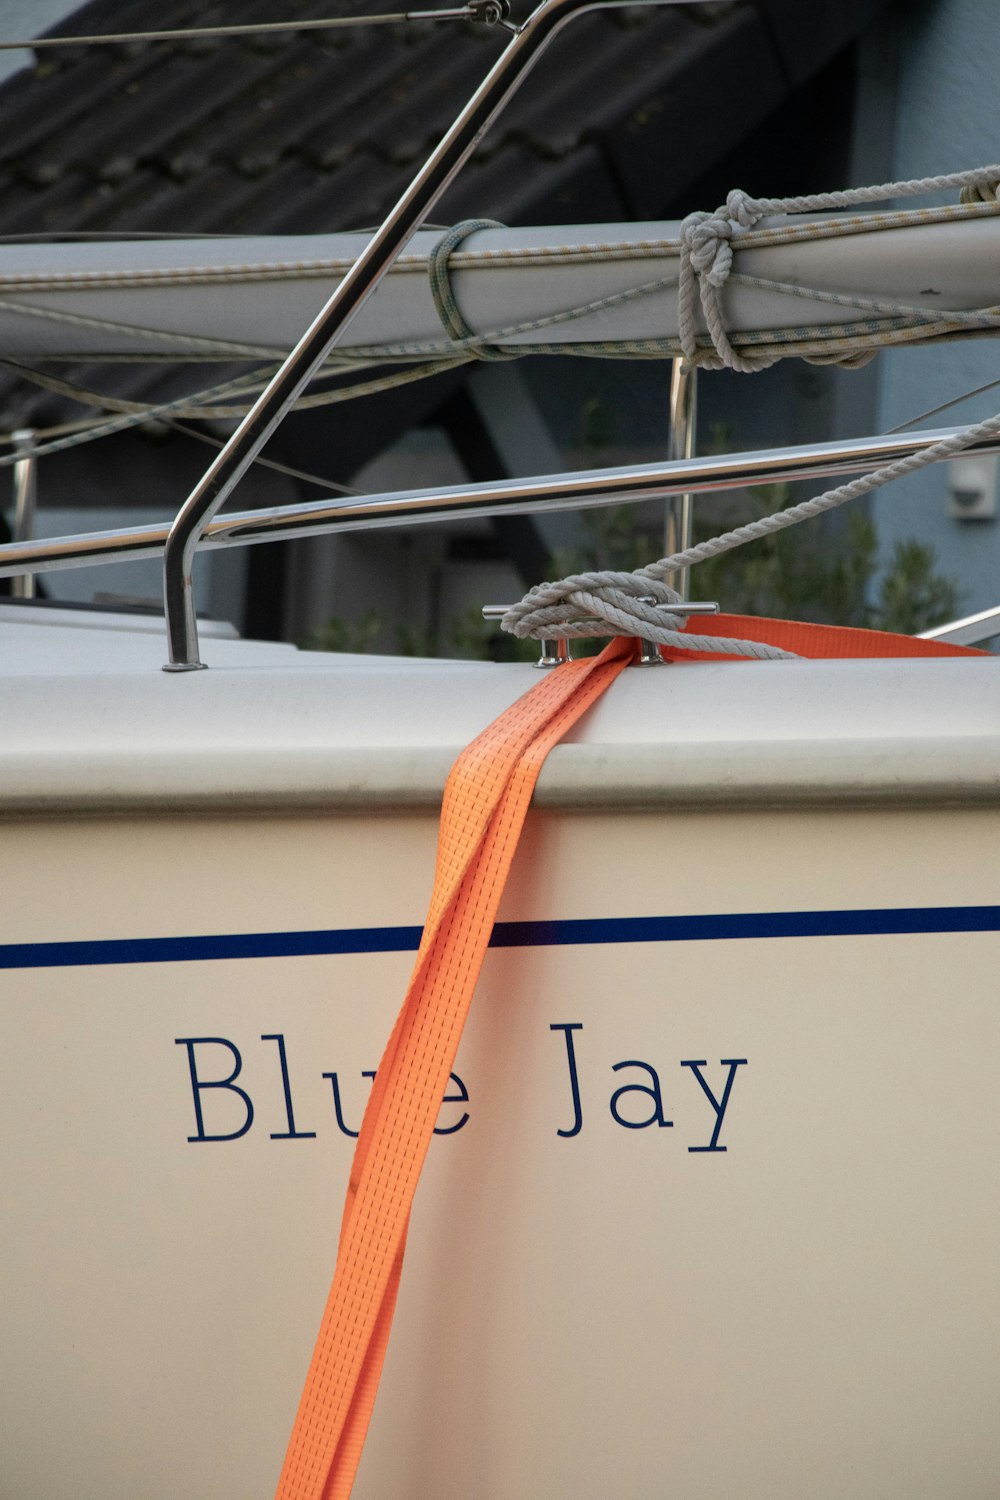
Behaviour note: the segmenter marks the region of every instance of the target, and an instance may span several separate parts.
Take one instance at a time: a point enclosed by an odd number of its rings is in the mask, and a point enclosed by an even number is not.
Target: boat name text
[[[186,1137],[190,1143],[231,1142],[247,1136],[255,1124],[257,1110],[246,1085],[243,1053],[233,1040],[220,1036],[175,1037],[175,1045],[185,1049],[195,1121],[195,1133]],[[616,1085],[607,1103],[612,1122],[626,1130],[670,1129],[675,1123],[666,1116],[660,1073],[652,1063],[632,1057],[610,1065]],[[689,1153],[724,1153],[728,1148],[720,1139],[738,1069],[747,1065],[747,1059],[731,1057],[712,1064],[712,1078],[706,1076],[707,1058],[680,1059],[679,1066],[698,1087],[711,1113],[704,1123],[710,1138],[686,1146]],[[582,1022],[550,1023],[549,1030],[563,1042],[559,1065],[565,1081],[566,1099],[562,1125],[552,1121],[556,1136],[570,1140],[584,1130],[585,1115],[577,1050],[578,1034],[585,1030]],[[274,1045],[282,1096],[282,1128],[268,1132],[271,1140],[316,1139],[317,1130],[302,1128],[297,1122],[284,1033],[261,1033],[260,1042]],[[454,1136],[468,1124],[470,1095],[460,1075],[451,1072],[435,1135]],[[357,1138],[361,1120],[349,1124],[338,1073],[331,1070],[320,1075],[330,1083],[335,1128],[345,1136]],[[376,1070],[362,1070],[360,1076],[372,1082]]]

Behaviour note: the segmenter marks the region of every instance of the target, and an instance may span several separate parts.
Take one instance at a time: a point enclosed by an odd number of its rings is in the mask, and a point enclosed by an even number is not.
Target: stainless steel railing
[[[467,486],[402,491],[360,498],[323,500],[219,516],[219,509],[386,271],[552,38],[571,18],[588,10],[627,4],[684,4],[692,0],[544,0],[519,27],[505,20],[501,0],[492,8],[484,6],[483,19],[501,20],[512,40],[359,257],[192,492],[171,525],[149,525],[0,546],[0,576],[24,577],[56,569],[162,555],[170,671],[201,668],[191,575],[197,549],[448,519],[598,506],[677,497],[673,531],[683,527],[693,493],[775,481],[828,477],[867,470],[926,447],[957,430],[830,443],[708,458],[675,457],[681,434],[693,423],[693,384],[678,369],[672,400],[673,451],[668,462]],[[968,452],[998,451],[1000,444],[984,444]]]
[[[507,24],[513,38],[316,318],[191,493],[170,530],[164,549],[164,596],[171,672],[201,668],[191,578],[194,555],[216,512],[323,361],[340,336],[511,96],[554,35],[572,18],[588,10],[618,6],[626,0],[543,0],[520,27]],[[645,4],[690,3],[686,0],[639,0]]]
[[[931,446],[962,429],[939,430],[711,456],[468,485],[405,490],[360,497],[340,497],[213,516],[206,521],[198,544],[207,548],[246,545],[318,535],[471,517],[537,513],[552,509],[583,509],[775,482],[826,478],[866,471]],[[16,576],[123,560],[162,557],[171,528],[166,524],[154,524],[0,545],[0,576]],[[1000,440],[966,450],[971,453],[1000,451]]]

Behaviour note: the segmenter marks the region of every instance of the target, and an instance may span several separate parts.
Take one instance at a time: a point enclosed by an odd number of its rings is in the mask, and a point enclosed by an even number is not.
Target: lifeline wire
[[[265,468],[308,484],[349,497],[360,497],[365,493],[341,483],[259,455],[253,461],[255,466]],[[224,447],[224,441],[207,432],[201,431],[175,419],[167,417],[163,419],[166,425],[183,435],[218,449]]]
[[[221,384],[167,403],[153,404],[131,402],[101,395],[73,383],[6,361],[0,361],[41,387],[86,404],[122,412],[121,416],[83,425],[69,424],[71,430],[59,429],[67,434],[33,449],[33,455],[37,457],[61,451],[153,421],[173,416],[207,420],[242,417],[249,408],[249,401],[223,404],[221,397],[236,391],[245,391],[252,395],[262,389],[267,380],[257,375],[243,375]],[[458,357],[418,370],[402,370],[383,377],[300,397],[292,409],[299,411],[334,404],[391,389],[459,366],[466,361]],[[17,461],[18,454],[0,457],[0,469]]]
[[[1000,379],[995,379],[965,391],[933,407],[912,416],[886,431],[884,435],[894,435],[943,412],[973,397],[1000,386]]]
[[[121,44],[305,32],[372,25],[398,24],[415,21],[482,20],[488,24],[502,17],[491,6],[468,5],[460,7],[430,10],[266,23],[251,23],[138,32],[83,35],[44,36],[28,40],[0,41],[0,50],[21,50]]]

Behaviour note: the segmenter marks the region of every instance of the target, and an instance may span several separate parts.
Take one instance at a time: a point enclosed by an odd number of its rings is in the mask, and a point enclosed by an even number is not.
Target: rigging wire
[[[257,465],[314,485],[328,491],[332,490],[350,497],[365,493],[340,483],[259,455],[253,461]],[[34,441],[45,445],[49,440],[71,435],[82,435],[79,441],[89,441],[91,437],[103,436],[104,424],[88,419],[31,429]],[[151,416],[146,411],[138,425],[159,423],[191,438],[220,449],[224,444],[224,439],[167,416]],[[0,434],[0,446],[8,446],[13,440],[10,434]]]
[[[258,393],[264,389],[273,372],[267,368],[259,369],[168,403],[164,406],[116,398],[8,359],[0,358],[1,365],[43,389],[86,405],[118,413],[137,414],[140,420],[156,420],[164,411],[192,419],[243,418]],[[406,367],[366,381],[317,389],[321,382],[336,378],[344,372],[336,365],[318,372],[313,381],[313,394],[298,397],[293,409],[300,411],[375,394],[446,372],[468,362],[468,357],[461,354],[413,368]],[[249,398],[234,405],[221,403],[224,395],[238,391]],[[372,362],[363,368],[379,368],[378,362]],[[0,441],[8,440],[0,434]]]
[[[870,357],[877,345],[982,334],[1000,326],[1000,310],[995,306],[962,311],[906,305],[892,300],[833,292],[734,272],[728,280],[752,288],[850,308],[869,317],[826,326],[821,330],[804,325],[731,335],[733,344],[753,352],[759,362],[766,345],[765,362],[793,353],[815,360]],[[676,276],[660,277],[587,303],[486,333],[469,330],[460,338],[448,327],[450,338],[397,345],[364,346],[338,351],[326,376],[390,362],[430,359],[429,367],[399,370],[388,376],[329,389],[300,399],[299,408],[341,401],[437,374],[484,354],[484,347],[543,330],[677,286]],[[4,360],[7,367],[51,390],[91,404],[131,415],[131,419],[67,424],[44,435],[60,439],[36,451],[54,451],[152,419],[179,426],[173,419],[243,416],[264,372],[258,372],[159,407],[113,399]],[[206,351],[202,357],[231,355],[275,357],[280,352],[196,335],[177,335],[15,301],[0,297],[0,309],[88,328],[135,332],[184,347],[188,358],[197,358],[191,343]],[[515,343],[504,354],[571,353],[630,358],[676,356],[679,351],[676,337],[655,337],[636,340],[566,344]],[[999,206],[994,200],[969,206],[875,215],[872,220],[881,226],[995,215]],[[912,417],[889,431],[898,432],[1000,383],[997,379]],[[743,235],[742,242],[780,243],[799,237],[800,229],[766,227]],[[326,489],[333,483],[304,471],[285,469],[270,460],[269,466]],[[857,220],[826,221],[823,236],[854,232]],[[1000,168],[991,167],[958,176],[993,181]],[[629,246],[630,254],[642,254],[675,242]],[[574,247],[572,254],[613,251],[621,246]],[[240,405],[221,405],[221,396],[240,391]],[[511,253],[491,253],[491,259],[506,260]],[[706,340],[696,337],[696,360]],[[205,441],[214,442],[206,435],[191,433]]]
[[[885,430],[884,436],[893,435],[903,432],[908,428],[955,406],[970,398],[994,389],[1000,386],[1000,377],[968,390],[937,405],[912,416],[893,427]]]
[[[365,492],[259,455],[253,460],[254,464],[277,472],[284,475],[348,497],[362,496]],[[219,449],[223,448],[225,440],[214,435],[197,429],[175,419],[162,418],[163,423],[179,433]]]
[[[476,21],[491,25],[503,21],[506,12],[498,0],[474,0],[467,5],[439,9],[262,23],[247,23],[210,27],[181,28],[153,31],[82,35],[45,36],[27,40],[0,40],[0,50],[21,50],[139,43],[153,41],[175,41],[317,31],[352,27],[426,21]]]
[[[0,232],[0,244],[39,243],[45,245],[68,243],[123,243],[151,241],[237,241],[246,239],[246,235],[238,232],[148,230],[60,230],[55,232],[42,230],[11,233]],[[444,232],[452,226],[426,221],[420,224],[415,232],[426,231]],[[379,226],[361,226],[344,232],[359,235],[376,233]]]
[[[252,397],[265,385],[268,373],[265,369],[246,373],[207,389],[165,403],[155,404],[127,401],[88,390],[74,382],[58,379],[10,360],[0,360],[1,364],[43,388],[114,413],[112,418],[72,422],[34,431],[34,458],[61,451],[147,423],[160,422],[187,435],[221,449],[225,441],[186,426],[178,418],[191,417],[212,420],[246,415],[247,402],[234,406],[220,404],[227,393],[240,392]],[[300,397],[293,409],[304,410],[390,389],[434,373],[444,373],[467,362],[462,358],[443,360],[418,371],[401,370],[371,381],[316,392],[311,396]],[[349,496],[363,493],[341,483],[259,456],[254,462],[299,480]],[[0,469],[13,465],[24,454],[16,450],[0,458]],[[14,442],[13,435],[0,434],[0,445],[7,446]],[[318,380],[328,379],[331,372],[319,373]]]

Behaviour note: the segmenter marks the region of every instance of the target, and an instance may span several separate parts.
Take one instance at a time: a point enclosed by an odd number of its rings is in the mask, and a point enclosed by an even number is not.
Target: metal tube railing
[[[920,632],[916,638],[941,641],[954,645],[976,645],[1000,636],[1000,605]]]
[[[673,358],[669,403],[668,458],[693,458],[695,449],[697,413],[697,369],[680,358]],[[669,498],[666,503],[664,531],[664,555],[669,556],[691,547],[693,531],[693,496],[690,491]],[[679,593],[682,599],[688,599],[689,569],[680,569],[665,578],[665,582]]]
[[[30,541],[34,535],[35,514],[37,495],[37,461],[34,455],[35,437],[31,429],[18,429],[11,434],[15,449],[20,455],[13,467],[14,513],[13,536],[16,541]],[[17,577],[12,585],[13,597],[33,598],[35,594],[34,576],[29,574]]]
[[[520,27],[514,27],[511,41],[345,277],[189,496],[169,532],[164,551],[164,595],[170,660],[166,670],[185,671],[200,668],[191,575],[195,553],[212,518],[326,357],[335,343],[511,96],[553,36],[573,17],[591,9],[614,7],[633,0],[544,0]],[[645,4],[690,3],[686,0],[639,0]]]
[[[247,545],[319,535],[464,518],[590,508],[769,483],[828,478],[870,470],[926,448],[965,429],[940,430],[694,458],[464,486],[416,489],[345,499],[340,497],[216,516],[205,525],[203,543],[207,548]],[[162,556],[171,527],[164,523],[0,545],[0,577]],[[968,453],[1000,452],[1000,439],[970,447]]]

